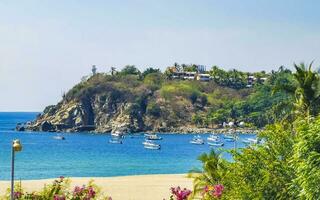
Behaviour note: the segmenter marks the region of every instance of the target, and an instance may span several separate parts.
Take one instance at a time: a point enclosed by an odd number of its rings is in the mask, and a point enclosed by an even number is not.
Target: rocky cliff
[[[175,132],[185,130],[193,130],[198,122],[192,118],[196,115],[201,115],[207,112],[210,105],[206,94],[212,92],[218,88],[212,83],[186,82],[180,83],[173,81],[164,82],[161,74],[151,74],[143,79],[136,76],[114,76],[102,74],[97,74],[87,80],[83,81],[72,88],[57,105],[48,106],[36,120],[28,124],[24,129],[35,131],[71,132],[90,131],[101,133],[116,131],[129,132],[151,131],[160,132]],[[228,93],[227,89],[224,93],[221,97]]]

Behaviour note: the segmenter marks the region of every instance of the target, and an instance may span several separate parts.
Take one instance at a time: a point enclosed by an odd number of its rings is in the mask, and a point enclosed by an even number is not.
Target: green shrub
[[[159,105],[158,106],[156,102],[150,102],[147,107],[147,114],[149,114],[155,117],[160,117],[161,113],[161,109]]]

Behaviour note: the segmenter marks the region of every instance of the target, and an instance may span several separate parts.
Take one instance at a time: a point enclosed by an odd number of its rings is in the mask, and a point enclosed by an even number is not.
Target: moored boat
[[[253,138],[250,138],[242,140],[244,143],[249,144],[258,144],[259,140],[258,142],[258,139]]]
[[[109,140],[109,143],[114,144],[122,144],[123,143],[121,139],[117,139],[113,138]]]
[[[230,135],[224,135],[223,138],[226,139],[234,139],[234,136]]]
[[[204,144],[204,140],[198,135],[199,136],[194,136],[192,140],[190,142],[191,144],[202,145]]]
[[[123,133],[119,131],[114,131],[116,132],[111,132],[111,136],[114,137],[123,138],[124,136],[124,134]]]
[[[208,141],[212,141],[215,142],[220,140],[219,136],[213,134],[208,137],[207,138]]]
[[[224,146],[224,143],[222,142],[208,142],[208,145],[213,146]]]
[[[156,134],[148,134],[146,137],[145,135],[146,139],[151,140],[162,140],[162,137],[161,137]]]
[[[148,140],[146,140],[143,142],[144,148],[149,149],[153,149],[157,150],[161,148],[161,145],[159,144],[153,143],[155,142]]]
[[[53,137],[54,139],[59,140],[65,140],[65,137],[64,137],[60,135],[57,135]]]

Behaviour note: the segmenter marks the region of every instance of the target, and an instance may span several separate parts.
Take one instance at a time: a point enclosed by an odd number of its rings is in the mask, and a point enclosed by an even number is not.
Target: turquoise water
[[[164,139],[158,142],[161,146],[161,150],[148,150],[143,148],[143,136],[139,136],[132,138],[127,137],[124,141],[122,145],[108,143],[110,135],[94,135],[90,133],[81,133],[63,134],[67,140],[54,140],[55,133],[43,133],[35,132],[31,133],[23,132],[17,132],[13,130],[17,122],[25,122],[34,119],[37,113],[0,113],[0,180],[7,180],[10,178],[11,152],[11,141],[14,139],[20,139],[23,145],[23,151],[16,154],[16,160],[15,175],[16,179],[32,179],[53,178],[61,176],[72,177],[100,177],[149,174],[164,174],[187,173],[190,169],[200,167],[200,163],[196,158],[202,153],[209,152],[211,147],[207,145],[193,145],[188,142],[194,137],[190,134],[183,135],[171,134],[159,134]],[[233,148],[234,142],[226,142],[224,148]],[[240,135],[241,140],[250,137],[255,137],[252,135]],[[237,147],[244,147],[244,143],[238,142]],[[230,159],[230,155],[225,154],[226,159]],[[205,139],[208,135],[203,136]]]

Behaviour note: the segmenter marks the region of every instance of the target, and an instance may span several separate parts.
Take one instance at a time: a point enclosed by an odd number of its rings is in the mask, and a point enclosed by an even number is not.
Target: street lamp
[[[22,146],[20,142],[20,140],[16,139],[14,141],[13,139],[12,146],[12,153],[11,170],[11,200],[14,200],[14,164],[15,156],[15,152],[18,152],[22,150]]]

